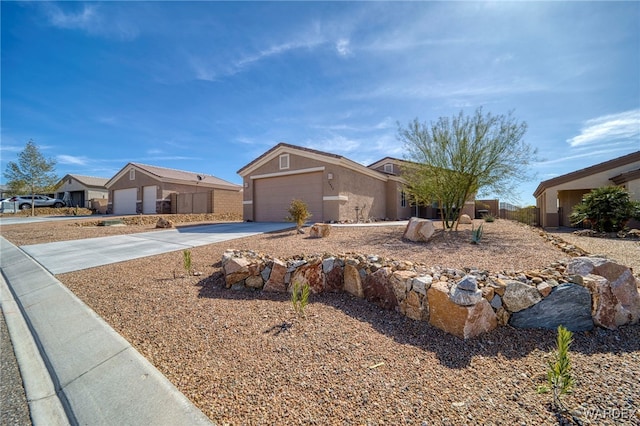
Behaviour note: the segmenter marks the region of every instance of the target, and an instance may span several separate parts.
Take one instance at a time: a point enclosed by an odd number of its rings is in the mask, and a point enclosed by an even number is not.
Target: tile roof
[[[202,173],[192,172],[155,166],[137,163],[130,163],[130,164],[155,176],[161,179],[165,179],[180,180],[192,184],[195,182],[200,182],[213,185],[218,185],[238,187],[239,189],[240,186],[214,176]]]

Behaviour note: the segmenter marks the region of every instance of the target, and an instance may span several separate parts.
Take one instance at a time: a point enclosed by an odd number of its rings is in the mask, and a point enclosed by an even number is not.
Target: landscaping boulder
[[[410,241],[419,242],[426,242],[434,235],[435,231],[435,227],[432,221],[427,219],[423,219],[412,217],[409,221],[404,231],[403,238]]]
[[[356,265],[350,262],[346,262],[344,268],[344,290],[349,293],[357,297],[362,298],[364,297],[364,293],[362,285],[362,279],[359,271]]]
[[[292,285],[297,283],[300,288],[306,285],[310,287],[311,292],[316,294],[324,291],[324,277],[322,271],[322,261],[318,258],[314,258],[309,261],[292,272],[291,283]]]
[[[469,306],[474,305],[482,300],[482,291],[478,289],[476,277],[467,274],[462,280],[452,286],[449,295],[451,301],[461,306]]]
[[[459,219],[459,224],[472,224],[472,221],[470,216],[466,214],[462,214]]]
[[[507,280],[506,286],[502,301],[506,309],[511,312],[518,312],[528,308],[542,300],[541,294],[539,292],[536,287],[527,284],[516,280]]]
[[[249,268],[250,261],[243,257],[223,257],[223,269],[225,277],[226,287],[229,288],[233,285],[242,281],[251,275]]]
[[[157,220],[155,228],[173,228],[174,226],[173,222],[170,220],[161,217]]]
[[[572,260],[567,267],[567,273],[582,276],[582,285],[589,289],[593,297],[592,314],[596,324],[609,329],[615,329],[619,326],[638,323],[640,319],[640,295],[637,281],[628,267],[615,263],[608,259],[597,257],[579,257]]]
[[[391,282],[392,269],[388,267],[384,267],[375,271],[373,274],[366,275],[362,283],[362,287],[365,299],[385,309],[391,310],[398,306],[398,302]]]
[[[310,229],[309,237],[314,238],[321,238],[329,236],[331,231],[331,225],[329,224],[315,223]]]
[[[287,265],[283,262],[278,259],[274,259],[271,268],[271,272],[268,279],[264,285],[263,291],[270,292],[287,292],[287,285],[285,282],[285,276],[287,272]]]
[[[521,310],[512,314],[508,324],[518,328],[533,328],[556,329],[560,324],[572,331],[584,331],[593,329],[593,322],[591,314],[591,296],[589,290],[577,284],[565,283],[554,288],[548,296],[538,303],[527,309]]]
[[[481,297],[479,302],[474,305],[468,306],[461,306],[455,303],[450,299],[448,285],[444,282],[434,282],[427,292],[429,316],[429,323],[434,326],[444,331],[464,339],[471,338],[492,330],[497,327],[497,318],[492,308],[487,300]]]

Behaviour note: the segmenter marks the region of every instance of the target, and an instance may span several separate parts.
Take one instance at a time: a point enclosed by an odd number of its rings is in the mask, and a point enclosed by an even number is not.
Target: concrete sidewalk
[[[209,225],[190,226],[166,230],[124,235],[21,246],[24,251],[34,258],[52,274],[60,274],[108,264],[206,245],[249,236],[292,228],[292,223],[274,223],[234,222]]]
[[[122,337],[40,265],[18,248],[0,236],[0,267],[3,275],[0,280],[1,302],[20,368],[34,425],[115,425],[211,425],[210,420],[200,411]]]

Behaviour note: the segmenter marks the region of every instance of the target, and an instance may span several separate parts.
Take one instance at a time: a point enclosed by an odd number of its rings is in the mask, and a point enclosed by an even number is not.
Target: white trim
[[[340,195],[336,196],[323,196],[323,201],[348,201],[348,196],[344,195]]]
[[[319,167],[309,168],[305,169],[293,170],[285,172],[279,172],[263,174],[250,176],[250,179],[255,180],[253,179],[258,179],[274,177],[293,175],[300,174],[310,173],[324,171],[326,167],[321,166]]]
[[[245,205],[249,205],[253,204],[253,200],[243,200],[242,204]]]

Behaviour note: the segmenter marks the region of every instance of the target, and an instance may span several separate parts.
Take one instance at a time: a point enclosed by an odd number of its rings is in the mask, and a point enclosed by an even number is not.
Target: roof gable
[[[84,186],[89,187],[94,187],[104,189],[106,189],[106,185],[109,180],[108,178],[97,177],[81,175],[73,174],[67,174],[59,181],[61,185],[65,180],[70,178],[74,179]]]
[[[600,173],[640,161],[640,150],[632,153],[588,167],[571,172],[548,180],[542,181],[534,192],[534,197],[537,197],[541,194],[548,188],[566,183],[589,176],[593,174]]]
[[[240,190],[241,186],[216,177],[212,175],[167,168],[131,162],[126,165],[106,183],[107,188],[112,185],[132,169],[146,174],[164,183],[197,184],[202,186],[217,187]]]
[[[349,159],[340,155],[330,153],[285,143],[279,143],[251,162],[236,172],[243,177],[247,176],[268,162],[284,153],[294,153],[301,156],[318,160],[331,164],[336,164],[373,177],[382,180],[386,180],[386,175]]]

